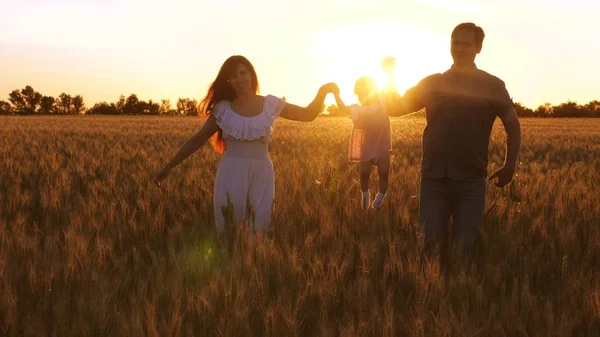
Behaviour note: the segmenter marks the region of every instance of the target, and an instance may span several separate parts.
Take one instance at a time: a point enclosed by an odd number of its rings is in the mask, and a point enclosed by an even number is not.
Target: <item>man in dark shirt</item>
[[[511,182],[515,171],[521,140],[520,124],[511,99],[502,80],[476,67],[475,58],[482,48],[484,31],[473,23],[464,23],[456,26],[451,35],[451,52],[454,62],[451,68],[443,73],[433,74],[423,79],[414,87],[406,91],[405,96],[392,95],[389,116],[403,116],[425,108],[427,124],[423,134],[419,218],[424,230],[428,248],[433,243],[443,243],[449,226],[449,219],[453,219],[452,237],[462,242],[463,249],[470,249],[476,239],[485,208],[485,201],[488,159],[488,148],[492,127],[497,116],[502,120],[507,136],[507,148],[504,166],[488,179],[496,179],[495,186],[502,187]]]

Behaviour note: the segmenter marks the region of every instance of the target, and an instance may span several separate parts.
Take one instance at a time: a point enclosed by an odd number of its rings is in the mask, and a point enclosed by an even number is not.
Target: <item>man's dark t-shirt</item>
[[[426,112],[427,125],[424,131],[422,147],[423,151],[421,173],[424,178],[439,178],[462,179],[482,178],[487,176],[489,137],[496,117],[507,113],[514,106],[502,80],[486,72],[473,67],[467,70],[459,70],[452,68],[445,72],[428,76],[416,86],[408,90],[403,97],[403,102],[412,112],[425,108]]]

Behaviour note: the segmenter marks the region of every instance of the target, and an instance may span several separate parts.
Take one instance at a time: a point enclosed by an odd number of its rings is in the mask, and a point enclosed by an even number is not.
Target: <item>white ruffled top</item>
[[[269,143],[272,138],[272,130],[273,124],[285,106],[286,102],[275,96],[271,95],[267,95],[264,99],[263,109],[260,114],[251,117],[247,117],[240,115],[232,110],[230,103],[227,101],[221,101],[216,104],[211,114],[216,118],[217,124],[223,132],[223,139],[233,139],[243,141],[261,140],[264,143]]]

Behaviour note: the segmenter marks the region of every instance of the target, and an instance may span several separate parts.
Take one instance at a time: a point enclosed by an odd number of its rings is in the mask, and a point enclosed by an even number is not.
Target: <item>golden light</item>
[[[391,76],[397,88],[400,93],[415,85],[424,77],[448,67],[450,63],[449,40],[435,34],[392,23],[347,26],[322,32],[319,37],[317,51],[324,62],[323,71],[323,81],[333,81],[339,85],[342,99],[349,104],[358,102],[353,92],[355,81],[360,77],[366,75],[373,77],[381,89],[391,81],[384,71],[383,59],[388,56],[395,58],[396,65]],[[328,97],[328,102],[334,100]]]

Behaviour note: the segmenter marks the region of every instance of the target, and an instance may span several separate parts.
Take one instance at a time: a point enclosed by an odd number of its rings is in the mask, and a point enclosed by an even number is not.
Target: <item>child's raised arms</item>
[[[341,112],[347,115],[350,115],[350,111],[349,107],[347,107],[343,101],[340,96],[339,88],[337,88],[337,90],[333,92],[335,100],[336,100],[336,104]]]

